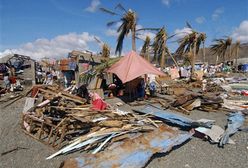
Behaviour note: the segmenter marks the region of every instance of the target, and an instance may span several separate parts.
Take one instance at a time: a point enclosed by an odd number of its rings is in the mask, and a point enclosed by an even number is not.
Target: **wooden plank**
[[[26,113],[29,109],[33,107],[34,105],[35,98],[33,98],[27,97],[25,103],[23,110],[23,113]]]
[[[41,139],[42,134],[44,130],[43,131],[44,126],[44,122],[43,121],[39,132],[38,139]]]

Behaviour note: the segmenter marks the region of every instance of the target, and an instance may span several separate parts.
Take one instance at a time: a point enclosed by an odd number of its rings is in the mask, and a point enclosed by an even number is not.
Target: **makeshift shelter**
[[[107,71],[107,72],[116,74],[123,83],[129,82],[130,81],[142,75],[147,74],[151,74],[165,76],[165,74],[161,71],[159,70],[146,60],[139,55],[139,54],[134,51],[131,51],[122,58],[116,63],[111,66]]]

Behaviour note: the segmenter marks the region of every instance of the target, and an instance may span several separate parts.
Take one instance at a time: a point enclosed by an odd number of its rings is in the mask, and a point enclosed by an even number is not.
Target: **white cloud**
[[[112,28],[108,29],[105,31],[105,34],[108,36],[112,36],[117,37],[118,35],[118,33],[116,29],[110,29]]]
[[[81,50],[89,49],[89,45],[90,43],[95,44],[96,42],[94,38],[94,35],[90,35],[88,32],[84,32],[80,34],[75,33],[71,33],[57,36],[51,39],[42,38],[40,39],[34,40],[36,41],[26,43],[22,45],[18,48],[10,50],[14,53],[30,56],[35,59],[40,59],[44,57],[55,58],[60,58],[66,56],[67,56],[68,52],[69,52],[73,50]],[[10,52],[9,50],[4,50],[6,51],[0,52],[0,56]]]
[[[219,20],[217,19],[221,16],[220,15],[224,13],[224,8],[222,7],[220,8],[218,8],[213,12],[212,17],[213,22],[214,21]]]
[[[234,40],[240,40],[242,42],[248,42],[248,20],[245,20],[241,22],[239,26],[240,27],[235,28],[235,30],[233,32],[231,36]]]
[[[142,31],[139,31],[136,33],[139,38],[143,40],[147,39],[146,38],[146,36],[149,36],[152,40],[156,35],[156,34],[152,32],[144,30],[140,30]],[[136,30],[141,29],[144,27],[141,25],[137,25],[136,28]]]
[[[192,29],[185,27],[181,29],[176,29],[174,32],[175,35],[176,33],[175,37],[176,39],[180,39],[187,35],[188,34],[192,33]]]
[[[171,1],[172,0],[162,0],[162,3],[167,6],[169,6]]]
[[[98,7],[101,3],[100,0],[92,0],[91,3],[91,5],[89,7],[85,8],[85,11],[92,12],[92,13],[96,11]]]
[[[204,23],[206,19],[204,18],[206,17],[201,16],[199,17],[198,17],[194,20],[199,24],[200,24]]]
[[[122,23],[121,22],[117,22],[113,27],[114,28],[109,28],[105,31],[105,35],[110,36],[117,37],[118,35],[118,34],[117,30],[119,26],[121,26]]]
[[[152,40],[156,35],[156,34],[151,32],[145,31],[141,31],[138,35],[139,38],[143,40],[147,39],[146,38],[146,36],[149,36]]]

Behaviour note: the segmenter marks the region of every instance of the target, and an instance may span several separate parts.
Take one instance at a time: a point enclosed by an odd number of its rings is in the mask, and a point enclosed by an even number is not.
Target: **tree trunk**
[[[205,42],[203,40],[203,62],[205,63],[206,62],[205,53]]]
[[[217,66],[219,56],[218,54],[216,58],[216,63],[215,63]]]
[[[192,68],[191,69],[191,80],[194,76],[195,70],[195,64],[196,50],[196,41],[194,42],[193,55],[191,63]]]
[[[224,51],[223,56],[223,61],[225,65],[226,59],[226,51]]]
[[[145,54],[146,58],[147,61],[150,62],[150,58],[148,49],[147,49]]]
[[[161,58],[160,65],[162,69],[165,67],[165,50],[163,48],[161,55],[162,53]]]
[[[231,51],[231,46],[229,46],[229,60],[227,61],[231,61],[231,56],[232,58]]]
[[[154,52],[155,64],[159,65],[157,64],[159,64],[158,61],[158,57],[157,52]]]
[[[236,55],[235,66],[236,70],[238,70],[238,64],[237,59],[238,61],[239,48],[237,47],[236,51]]]
[[[168,52],[169,56],[170,56],[177,67],[178,69],[179,67],[179,66],[177,62],[173,56],[171,54],[169,50]]]
[[[135,32],[135,27],[131,30],[132,34],[132,50],[135,51],[136,51],[136,41],[135,43],[136,39],[135,36],[136,30]]]

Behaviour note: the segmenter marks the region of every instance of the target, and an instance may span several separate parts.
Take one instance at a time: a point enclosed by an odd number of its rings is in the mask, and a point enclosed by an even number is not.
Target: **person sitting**
[[[89,102],[90,104],[90,98],[88,90],[86,86],[87,85],[82,85],[78,88],[77,93],[77,95],[81,97],[86,99],[88,104]]]
[[[144,99],[145,95],[145,82],[143,77],[138,85],[137,92],[138,90],[138,98],[142,100]]]
[[[153,80],[149,85],[150,96],[153,97],[155,96],[156,90],[156,84]]]

